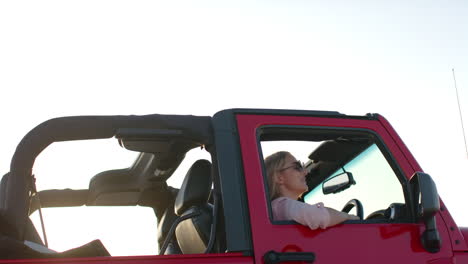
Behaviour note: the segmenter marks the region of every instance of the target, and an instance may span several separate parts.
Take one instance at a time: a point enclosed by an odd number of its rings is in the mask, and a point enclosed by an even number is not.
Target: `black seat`
[[[179,222],[175,230],[177,241],[181,250],[185,254],[194,254],[203,253],[206,251],[210,237],[212,223],[213,221],[213,206],[207,202],[210,194],[212,184],[211,169],[212,167],[210,162],[206,160],[197,160],[189,170],[182,184],[175,201],[175,212],[181,219],[188,218]]]
[[[181,254],[182,252],[179,247],[176,238],[174,234],[169,238],[166,237],[171,234],[169,234],[171,228],[174,223],[178,218],[174,211],[174,198],[169,207],[165,209],[161,217],[158,222],[158,243],[160,247],[160,254],[164,255]],[[164,252],[161,252],[161,248],[166,240],[166,238],[168,239],[166,248]]]

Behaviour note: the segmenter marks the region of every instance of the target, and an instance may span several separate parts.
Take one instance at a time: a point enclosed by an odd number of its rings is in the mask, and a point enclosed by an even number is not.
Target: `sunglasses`
[[[298,161],[297,161],[293,163],[293,165],[283,168],[279,170],[280,172],[288,169],[292,168],[297,171],[302,172],[305,168],[304,169],[304,164],[302,162]]]

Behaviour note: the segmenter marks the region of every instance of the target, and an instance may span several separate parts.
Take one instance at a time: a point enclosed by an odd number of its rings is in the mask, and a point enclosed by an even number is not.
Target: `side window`
[[[323,202],[326,207],[341,211],[350,200],[357,199],[363,206],[363,215],[365,221],[374,223],[391,221],[396,222],[404,222],[408,220],[407,210],[405,204],[405,195],[398,175],[398,171],[389,161],[389,155],[385,155],[385,149],[382,144],[372,133],[364,131],[322,130],[318,129],[302,128],[267,127],[262,129],[259,136],[261,151],[263,159],[279,151],[286,151],[292,154],[296,160],[303,162],[306,170],[306,179],[308,190],[304,192],[300,199],[309,204],[315,204]],[[268,197],[273,192],[266,185]],[[352,208],[350,214],[357,214],[356,208]],[[267,175],[263,178],[268,182]]]
[[[341,209],[346,203],[352,199],[357,199],[362,202],[364,209],[364,216],[368,217],[375,213],[387,208],[393,203],[405,203],[404,196],[400,182],[380,150],[375,143],[346,164],[328,178],[330,178],[342,172],[351,172],[355,183],[347,189],[337,193],[324,194],[322,184],[317,186],[304,196],[304,202],[311,204],[316,203],[319,201],[330,207],[337,209]]]

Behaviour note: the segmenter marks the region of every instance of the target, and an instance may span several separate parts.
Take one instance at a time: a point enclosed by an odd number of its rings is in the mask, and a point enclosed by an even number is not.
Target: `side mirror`
[[[337,193],[349,188],[352,185],[356,184],[351,172],[344,172],[326,180],[323,182],[322,187],[323,193],[326,194]]]
[[[412,188],[413,196],[413,205],[415,216],[419,219],[423,220],[426,228],[421,237],[422,244],[427,251],[433,253],[439,252],[441,245],[441,240],[436,224],[436,219],[435,217],[436,213],[440,211],[440,206],[439,197],[435,183],[429,175],[421,172],[417,172],[410,178],[410,184]]]

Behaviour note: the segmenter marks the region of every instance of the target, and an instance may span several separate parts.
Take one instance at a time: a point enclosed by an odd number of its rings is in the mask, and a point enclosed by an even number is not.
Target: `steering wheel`
[[[376,211],[372,213],[366,217],[366,220],[373,219],[388,219],[385,214],[387,210],[379,210],[377,211]]]
[[[348,201],[341,211],[344,212],[349,213],[353,207],[356,207],[357,215],[362,221],[364,213],[364,212],[362,204],[358,199],[350,199],[352,200]]]

